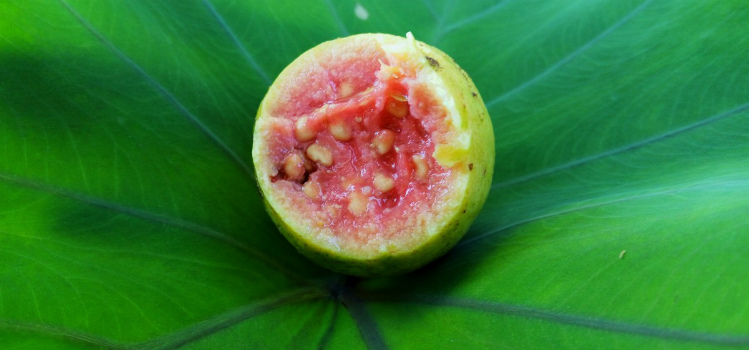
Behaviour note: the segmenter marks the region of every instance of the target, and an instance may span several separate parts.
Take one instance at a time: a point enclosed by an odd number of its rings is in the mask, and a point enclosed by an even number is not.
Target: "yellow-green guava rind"
[[[300,253],[320,265],[329,269],[343,274],[364,277],[373,277],[397,275],[412,271],[430,262],[450,250],[464,235],[484,204],[491,185],[495,159],[494,136],[491,120],[481,97],[470,77],[448,55],[437,49],[421,42],[417,41],[417,47],[424,57],[422,63],[425,69],[431,69],[442,79],[448,92],[454,98],[456,108],[461,116],[462,122],[460,127],[470,132],[471,138],[467,160],[463,163],[469,175],[468,184],[462,197],[462,202],[451,216],[449,224],[442,228],[439,234],[432,236],[420,246],[410,251],[397,254],[388,254],[366,259],[350,254],[332,251],[310,243],[305,232],[296,232],[284,218],[276,210],[266,197],[271,188],[265,188],[260,181],[259,185],[267,211],[279,230]],[[345,40],[356,40],[359,36],[382,37],[391,40],[408,40],[385,34],[359,34],[326,42],[311,49],[289,65],[285,71],[297,63],[309,53],[318,50],[324,50]],[[278,98],[279,91],[272,88],[264,99],[258,111],[257,118],[263,115],[263,108],[266,100],[273,100]],[[283,71],[276,80],[285,79]],[[256,176],[266,176],[258,173],[256,168]]]

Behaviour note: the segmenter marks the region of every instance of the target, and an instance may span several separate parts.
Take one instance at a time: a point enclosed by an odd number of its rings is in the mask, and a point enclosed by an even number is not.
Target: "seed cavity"
[[[315,163],[310,159],[306,157],[304,159],[304,166],[305,170],[309,173],[313,172],[317,167]]]
[[[319,164],[326,166],[331,166],[333,162],[331,151],[326,148],[326,147],[321,145],[317,143],[313,143],[306,149],[306,153],[309,158]]]
[[[429,170],[429,165],[427,161],[423,155],[413,155],[412,160],[415,166],[415,174],[419,180],[424,180],[427,178],[427,174]]]
[[[393,147],[394,142],[395,138],[395,133],[390,130],[381,130],[376,132],[372,142],[372,145],[375,149],[378,154],[383,155],[389,152]]]
[[[341,119],[336,119],[338,120],[331,121],[329,125],[329,130],[334,138],[339,141],[347,141],[351,140],[352,134],[351,128],[345,121]]]
[[[394,183],[393,179],[389,176],[381,173],[377,173],[374,178],[373,183],[376,189],[384,193],[389,191],[394,188]]]
[[[305,168],[304,167],[305,161],[302,155],[297,152],[293,152],[286,156],[283,163],[283,170],[289,180],[297,182],[302,182],[305,172]]]
[[[308,119],[305,115],[297,120],[296,125],[295,132],[295,136],[298,141],[303,142],[309,141],[315,138],[316,134],[315,130],[308,126]]]

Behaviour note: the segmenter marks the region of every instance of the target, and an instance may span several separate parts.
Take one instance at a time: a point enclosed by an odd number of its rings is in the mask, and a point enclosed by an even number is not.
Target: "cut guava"
[[[282,233],[301,253],[322,266],[344,274],[360,276],[382,276],[400,274],[416,269],[447,252],[466,232],[484,203],[490,187],[494,163],[494,139],[491,121],[478,91],[466,73],[443,52],[416,40],[409,33],[405,38],[384,34],[360,34],[323,43],[302,54],[278,76],[260,105],[255,125],[252,154],[258,183],[268,212]]]

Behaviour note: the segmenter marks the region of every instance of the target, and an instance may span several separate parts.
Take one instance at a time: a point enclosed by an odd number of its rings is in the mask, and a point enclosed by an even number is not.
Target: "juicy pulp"
[[[432,155],[435,149],[435,139],[444,139],[451,128],[443,107],[434,101],[428,89],[408,75],[413,69],[401,61],[391,65],[382,62],[386,57],[367,57],[368,62],[349,62],[345,66],[352,70],[368,67],[366,71],[346,71],[347,81],[329,81],[325,86],[338,93],[320,105],[313,104],[293,110],[288,108],[270,124],[267,142],[269,156],[275,166],[270,175],[272,183],[282,190],[295,207],[304,209],[314,219],[313,226],[330,229],[330,233],[341,240],[354,241],[363,246],[374,237],[388,238],[394,235],[412,235],[415,228],[427,223],[418,220],[430,220],[419,213],[428,212],[451,191],[452,169],[441,166]],[[288,97],[292,100],[305,99],[304,95]]]

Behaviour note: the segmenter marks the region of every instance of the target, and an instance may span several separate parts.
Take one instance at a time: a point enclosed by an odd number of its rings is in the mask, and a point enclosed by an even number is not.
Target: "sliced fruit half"
[[[399,274],[413,270],[442,255],[457,243],[467,230],[484,203],[490,187],[494,164],[494,144],[493,129],[485,106],[474,84],[463,70],[443,52],[416,40],[408,33],[406,38],[383,34],[361,34],[326,42],[304,53],[285,69],[270,88],[259,109],[254,131],[253,158],[258,183],[268,211],[284,236],[304,255],[321,265],[341,273],[360,276],[379,276]]]

